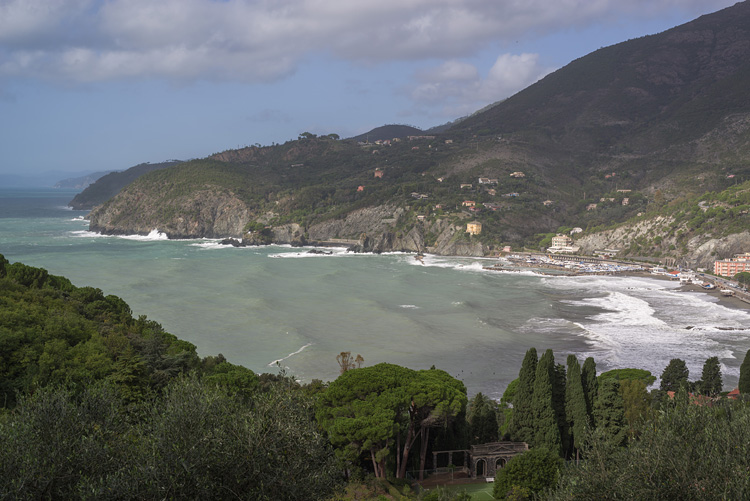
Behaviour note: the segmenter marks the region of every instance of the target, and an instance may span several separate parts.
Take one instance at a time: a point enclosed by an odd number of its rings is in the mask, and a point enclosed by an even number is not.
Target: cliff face
[[[675,218],[660,216],[630,225],[625,225],[615,229],[596,233],[577,239],[576,243],[584,254],[592,254],[595,250],[609,248],[624,251],[618,256],[627,257],[658,256],[675,258],[677,264],[694,269],[698,267],[712,269],[714,261],[731,257],[736,254],[747,252],[750,247],[750,230],[719,237],[715,237],[709,233],[699,234],[689,239],[686,244],[681,244],[678,236],[680,231],[687,231],[684,225],[675,225]],[[634,246],[640,251],[633,251]]]
[[[140,234],[145,235],[156,229],[172,238],[218,238],[229,237],[242,238],[244,225],[251,219],[251,212],[245,204],[231,192],[224,190],[208,189],[197,191],[181,197],[176,197],[168,201],[158,200],[158,204],[154,203],[154,198],[149,194],[133,188],[124,192],[105,204],[95,208],[89,215],[90,221],[90,230],[106,234]]]
[[[269,235],[247,234],[242,241],[249,245],[260,245],[270,243],[300,245],[341,241],[343,245],[351,245],[351,250],[357,252],[400,252],[431,253],[441,255],[470,256],[484,256],[489,251],[481,242],[464,239],[464,227],[455,225],[443,220],[438,220],[431,222],[415,222],[411,225],[398,224],[405,213],[405,209],[391,205],[384,205],[354,211],[343,219],[327,221],[313,225],[306,229],[297,224],[289,224],[273,227]],[[426,235],[437,235],[434,245],[427,245]]]
[[[301,245],[342,240],[342,245],[354,243],[352,250],[359,252],[427,252],[444,255],[483,256],[488,251],[482,244],[465,238],[463,226],[456,226],[444,220],[403,224],[405,209],[394,205],[384,205],[356,210],[341,219],[325,221],[306,228],[296,223],[274,226],[264,234],[243,232],[245,225],[258,217],[246,205],[228,190],[208,189],[172,199],[166,205],[163,198],[157,206],[150,195],[132,187],[107,203],[94,209],[90,214],[90,230],[106,234],[147,234],[154,230],[164,233],[170,238],[241,238],[246,245],[282,244]],[[434,244],[429,247],[425,241],[425,235],[436,236]]]

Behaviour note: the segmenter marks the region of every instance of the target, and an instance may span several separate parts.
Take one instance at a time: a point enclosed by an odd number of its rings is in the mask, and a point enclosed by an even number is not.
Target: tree
[[[683,385],[687,386],[688,384],[689,371],[684,361],[680,359],[671,359],[661,376],[660,389],[662,391],[677,391]]]
[[[744,285],[745,286],[750,286],[750,272],[742,272],[735,274],[733,278],[740,284]]]
[[[356,368],[361,368],[362,363],[364,362],[364,358],[358,353],[355,359],[353,359],[351,354],[351,352],[342,352],[336,356],[337,361],[340,367],[340,375],[347,371]]]
[[[620,381],[629,380],[641,380],[647,388],[655,382],[656,377],[652,375],[650,371],[642,369],[628,368],[623,369],[615,369],[604,372],[599,376],[599,380],[609,378],[613,378]]]
[[[620,393],[620,385],[619,381],[610,378],[602,380],[595,405],[595,412],[596,428],[598,432],[602,433],[606,440],[614,445],[619,446],[625,443],[626,435],[624,407],[623,399]]]
[[[407,464],[410,448],[418,436],[421,440],[420,455],[420,480],[423,480],[426,457],[429,441],[430,429],[439,426],[446,426],[457,416],[465,411],[467,402],[466,389],[462,382],[454,378],[444,371],[432,368],[433,369],[419,371],[415,376],[406,380],[405,388],[409,398],[407,430],[398,478],[405,478]]]
[[[381,363],[371,367],[348,370],[344,372],[321,394],[317,408],[316,417],[319,424],[328,434],[332,444],[338,448],[337,452],[345,459],[353,462],[357,461],[362,453],[369,454],[376,477],[385,478],[385,461],[395,442],[405,412],[409,405],[409,397],[404,384],[416,377],[415,371],[392,364]]]
[[[581,369],[581,376],[584,393],[586,400],[587,411],[591,425],[595,427],[594,410],[594,406],[598,391],[598,384],[596,372],[596,364],[593,357],[587,357]]]
[[[532,406],[534,422],[534,437],[532,443],[534,447],[544,447],[557,454],[561,455],[562,440],[554,401],[555,367],[553,351],[548,348],[538,362],[535,379]]]
[[[740,375],[739,379],[738,386],[740,392],[745,394],[750,393],[750,350],[748,350],[741,365],[740,370]]]
[[[511,417],[511,422],[509,427],[511,437],[513,440],[531,443],[534,437],[534,421],[532,405],[534,386],[538,361],[536,349],[532,347],[527,352],[525,356],[520,370],[517,387],[512,401],[513,405],[513,411]]]
[[[540,493],[556,484],[564,461],[555,453],[542,447],[535,447],[524,453],[513,457],[503,468],[499,470],[496,476],[493,488],[493,494],[496,499],[507,499],[510,491],[526,490],[529,494]]]
[[[587,410],[581,375],[580,365],[575,355],[570,354],[567,360],[566,409],[566,417],[569,428],[572,434],[572,445],[576,452],[576,460],[584,443],[585,433],[590,425]]]
[[[491,399],[485,396],[480,392],[471,400],[467,408],[467,420],[469,424],[470,445],[481,444],[498,441],[498,404]]]
[[[722,387],[722,379],[720,365],[718,357],[714,356],[707,359],[704,364],[701,379],[698,386],[698,389],[701,394],[713,397],[717,396],[721,393]]]
[[[634,437],[637,433],[640,423],[644,420],[648,418],[651,408],[651,396],[647,390],[645,384],[642,379],[626,379],[620,381],[620,391],[623,402],[625,420],[628,426],[630,437]]]
[[[746,499],[750,488],[750,456],[743,444],[750,443],[750,408],[740,403],[725,402],[711,407],[684,403],[666,407],[652,417],[646,426],[641,427],[638,437],[626,447],[615,447],[602,436],[593,433],[587,447],[587,460],[576,468],[565,468],[558,488],[546,498],[554,501],[588,499],[660,499],[679,500]]]

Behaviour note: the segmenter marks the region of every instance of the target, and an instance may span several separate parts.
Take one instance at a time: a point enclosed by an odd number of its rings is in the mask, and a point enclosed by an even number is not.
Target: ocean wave
[[[153,229],[148,235],[122,235],[118,237],[129,240],[144,241],[155,241],[168,240],[168,236],[157,229]]]
[[[267,366],[271,367],[284,361],[300,353],[310,346],[312,346],[312,342],[304,345],[300,348],[294,352],[291,353],[282,358],[273,361],[267,364]]]
[[[408,309],[419,309],[420,307],[416,305],[410,304],[403,304],[398,306],[401,308]]]
[[[320,253],[307,251],[285,252],[268,254],[268,258],[278,258],[286,259],[307,258],[334,257],[344,256],[348,254],[346,248],[327,248]]]
[[[162,241],[169,240],[167,235],[161,232],[157,229],[153,229],[148,235],[107,235],[87,230],[72,231],[70,234],[77,237],[98,238],[116,238],[128,240],[143,241]]]

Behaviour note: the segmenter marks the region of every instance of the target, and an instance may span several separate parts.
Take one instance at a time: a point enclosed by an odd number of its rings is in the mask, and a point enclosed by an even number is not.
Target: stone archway
[[[495,476],[497,469],[502,468],[509,459],[528,450],[528,445],[524,442],[496,442],[471,446],[472,468],[472,478],[477,478],[478,476],[491,477]],[[482,463],[482,470],[479,469],[480,460]]]
[[[474,466],[473,470],[475,474],[474,477],[479,476],[485,476],[486,474],[487,467],[487,463],[485,459],[479,459],[474,462]]]

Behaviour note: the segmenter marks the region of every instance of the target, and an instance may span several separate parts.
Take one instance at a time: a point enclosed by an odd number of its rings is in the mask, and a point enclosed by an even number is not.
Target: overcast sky
[[[282,143],[305,131],[351,137],[380,125],[397,123],[426,128],[452,120],[509,96],[556,69],[603,46],[658,32],[735,3],[725,0],[325,0],[0,0],[0,174],[56,170],[73,171],[123,169],[142,162],[203,157],[215,152],[246,145]]]

